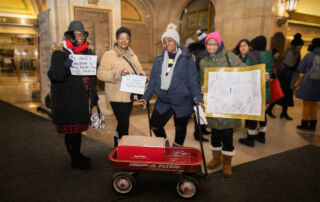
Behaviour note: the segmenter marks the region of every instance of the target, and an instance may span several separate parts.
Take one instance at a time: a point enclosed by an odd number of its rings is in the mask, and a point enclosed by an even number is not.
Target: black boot
[[[258,135],[253,135],[255,136],[255,140],[256,140],[264,144],[265,144],[265,132],[263,132],[259,131]]]
[[[309,126],[309,121],[305,120],[301,120],[301,125],[296,126],[297,129],[304,130],[310,130],[308,124]]]
[[[239,139],[239,143],[252,147],[254,147],[254,135],[247,135],[247,137],[245,138],[241,138]]]
[[[199,133],[195,131],[194,134],[194,139],[198,141],[200,141],[200,138]],[[204,142],[208,142],[210,141],[202,136],[202,141]]]
[[[82,160],[86,161],[90,163],[91,161],[92,160],[88,157],[82,154],[80,151],[82,139],[82,134],[75,134],[76,144],[77,146],[77,150],[79,150],[80,158],[81,156]]]
[[[273,104],[270,104],[266,111],[266,115],[267,114],[272,118],[276,118],[276,117],[272,112],[273,106],[274,108],[275,103],[271,103]]]
[[[71,154],[71,166],[74,168],[84,170],[90,169],[92,167],[89,161],[84,160],[82,156],[79,154],[81,153],[73,152]]]
[[[316,129],[317,120],[310,120],[309,130],[311,131],[315,131]]]
[[[287,113],[282,113],[280,116],[281,119],[284,118],[287,120],[294,120],[290,117],[289,116]]]
[[[206,125],[201,125],[201,129],[202,135],[207,135],[211,134],[208,130],[207,132]]]

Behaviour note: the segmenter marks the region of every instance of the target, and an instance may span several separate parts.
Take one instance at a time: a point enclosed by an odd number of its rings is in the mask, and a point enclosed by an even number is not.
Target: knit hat
[[[320,38],[315,38],[312,40],[312,44],[310,46],[309,44],[308,51],[312,52],[314,49],[315,49],[319,47],[320,47]]]
[[[68,31],[67,30],[64,34],[65,36],[68,32],[79,31],[84,32],[87,38],[89,34],[87,31],[85,31],[83,23],[80,21],[73,21],[69,24]]]
[[[207,36],[208,35],[200,30],[197,30],[197,37],[198,41],[200,41],[206,38]]]
[[[209,33],[205,40],[205,45],[209,39],[216,39],[218,41],[219,45],[220,48],[222,40],[220,35],[219,32],[212,32],[210,33]]]
[[[291,43],[292,46],[300,46],[304,45],[304,41],[300,38],[303,36],[299,33],[296,33],[294,36],[294,38]]]
[[[175,24],[171,23],[169,25],[168,23],[167,29],[163,34],[161,38],[162,44],[165,37],[166,39],[166,37],[169,38],[174,39],[172,40],[176,41],[178,47],[180,44],[180,38],[178,32],[177,33],[176,28],[177,26]]]
[[[253,39],[252,39],[250,43],[253,50],[266,50],[266,47],[267,41],[266,37],[261,35],[262,36],[258,36]]]

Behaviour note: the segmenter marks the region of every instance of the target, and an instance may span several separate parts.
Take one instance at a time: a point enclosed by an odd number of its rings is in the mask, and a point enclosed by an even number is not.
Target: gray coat
[[[320,55],[320,47],[315,49],[314,49],[312,53],[308,53],[303,59],[299,65],[297,70],[301,73],[304,73],[304,75],[302,79],[297,93],[296,92],[296,97],[304,100],[313,101],[320,101],[320,81],[312,80],[307,77],[305,73],[306,73],[311,69],[313,61],[314,56],[316,55]]]

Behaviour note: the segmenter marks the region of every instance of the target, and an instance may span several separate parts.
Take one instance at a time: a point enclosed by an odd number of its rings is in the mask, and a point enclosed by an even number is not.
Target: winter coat
[[[215,58],[211,56],[207,52],[205,57],[200,61],[200,82],[202,87],[204,84],[204,76],[205,68],[216,67],[230,67],[226,58],[226,54],[228,54],[228,56],[231,66],[232,67],[229,68],[247,66],[233,53],[223,48],[222,50],[217,53],[216,52]],[[217,129],[219,130],[232,128],[236,128],[241,126],[241,120],[237,119],[225,118],[217,118],[207,117],[208,125],[207,127]]]
[[[265,64],[266,68],[265,67],[265,71],[269,73],[270,77],[274,76],[273,75],[273,56],[271,51],[261,51],[253,50],[255,51],[250,51],[245,58],[245,62],[248,66],[258,64]],[[266,84],[266,103],[268,103],[270,99],[270,87],[268,81]],[[256,58],[255,62],[254,60],[253,62],[252,55],[254,58],[255,54],[256,54],[261,58]]]
[[[287,67],[288,68],[282,72],[278,77],[281,85],[281,88],[285,96],[285,97],[277,101],[277,104],[284,106],[294,106],[293,95],[293,91],[290,86],[291,86],[291,83],[292,77],[297,67],[300,62],[300,53],[296,53],[293,46],[290,46],[286,52],[283,58],[283,62]]]
[[[307,72],[311,69],[315,55],[316,55],[320,56],[320,48],[315,48],[312,53],[308,53],[303,59],[299,65],[297,69],[300,73],[304,73],[304,75],[302,79],[301,80],[299,88],[297,94],[296,92],[296,97],[304,100],[313,101],[320,101],[320,81],[314,80],[309,79],[306,75]]]
[[[101,60],[98,70],[97,75],[98,79],[105,82],[105,92],[106,100],[110,102],[120,102],[127,103],[131,102],[130,97],[131,93],[125,92],[120,91],[121,83],[121,71],[125,69],[131,74],[136,74],[132,68],[127,61],[123,58],[123,54],[117,46],[116,44],[112,50],[105,52]],[[132,49],[128,48],[127,53],[129,56],[129,60],[134,67],[138,75],[145,75],[145,74],[139,61],[138,58],[132,50]]]
[[[148,87],[144,94],[143,99],[150,100],[155,93],[157,96],[157,100],[155,104],[155,109],[161,114],[162,114],[172,108],[177,118],[185,117],[191,115],[193,112],[193,105],[194,99],[198,102],[203,102],[200,88],[199,83],[197,69],[195,64],[192,58],[192,56],[186,48],[181,46],[180,48],[182,52],[177,59],[173,72],[172,79],[168,90],[161,90],[161,79],[162,65],[164,57],[164,50],[155,58],[152,69],[150,75],[150,79]]]
[[[81,76],[75,76],[71,75],[70,69],[67,70],[64,66],[64,61],[68,58],[70,53],[62,46],[56,46],[56,49],[53,51],[50,68],[48,72],[48,76],[51,82],[52,111],[52,117],[53,123],[60,125],[63,124],[78,124],[89,123],[89,108],[91,109],[93,105],[97,105],[98,98],[97,93],[95,86],[96,78],[95,76],[90,76],[90,91],[89,95],[91,100],[91,106],[89,106],[89,99],[83,80]],[[93,55],[93,53],[89,48],[78,54],[89,55]]]

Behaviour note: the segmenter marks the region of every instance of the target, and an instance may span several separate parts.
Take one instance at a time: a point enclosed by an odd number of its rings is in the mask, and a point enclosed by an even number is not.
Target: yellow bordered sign
[[[245,72],[249,71],[260,70],[260,78],[261,94],[260,92],[261,98],[261,105],[260,103],[261,108],[260,115],[238,114],[216,113],[208,113],[207,111],[208,97],[208,93],[205,93],[204,95],[205,113],[206,117],[210,117],[231,118],[241,119],[252,120],[264,121],[265,105],[265,95],[266,97],[265,90],[265,64],[257,64],[259,65],[255,65],[246,67],[236,67],[232,68],[228,67],[219,67],[205,68],[204,77],[204,84],[207,90],[208,90],[209,71],[210,72]],[[243,78],[246,79],[248,78]]]

